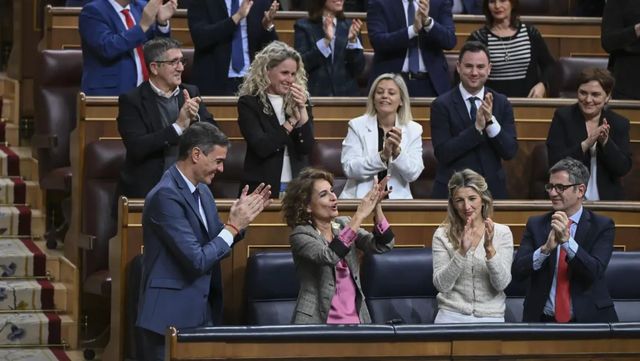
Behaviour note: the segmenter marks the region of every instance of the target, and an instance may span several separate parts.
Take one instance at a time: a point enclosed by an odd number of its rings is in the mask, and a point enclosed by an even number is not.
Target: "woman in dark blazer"
[[[301,57],[297,51],[282,42],[274,41],[257,54],[239,90],[238,111],[238,121],[241,132],[246,141],[247,145],[241,189],[243,185],[248,184],[251,192],[261,183],[271,184],[272,196],[276,198],[284,192],[287,183],[308,165],[308,158],[314,142],[313,127],[313,118],[307,97],[306,82],[306,75]]]
[[[283,201],[282,211],[285,221],[292,229],[289,239],[300,285],[299,291],[292,322],[298,324],[348,324],[371,323],[371,318],[367,308],[359,277],[359,250],[363,252],[382,253],[390,250],[394,244],[394,235],[382,209],[381,201],[389,194],[390,190],[385,190],[389,177],[383,178],[380,182],[374,181],[371,190],[362,198],[353,217],[340,217],[338,210],[338,199],[333,190],[333,175],[323,170],[311,168],[306,168],[292,181]],[[371,233],[362,228],[362,222],[373,213],[374,229]]]
[[[356,77],[362,73],[365,64],[362,45],[359,37],[362,21],[355,19],[350,21],[345,18],[343,12],[343,1],[329,0],[311,0],[309,7],[309,18],[297,20],[294,26],[294,47],[301,55],[309,76],[309,93],[314,96],[360,96]]]
[[[580,76],[577,96],[579,100],[576,104],[559,108],[555,111],[547,139],[549,166],[552,166],[562,158],[571,157],[581,161],[590,171],[590,177],[585,195],[587,200],[620,200],[624,199],[620,178],[629,172],[631,168],[630,142],[629,137],[630,125],[629,120],[605,107],[610,99],[614,83],[614,79],[608,71],[602,69],[588,68],[583,71]]]

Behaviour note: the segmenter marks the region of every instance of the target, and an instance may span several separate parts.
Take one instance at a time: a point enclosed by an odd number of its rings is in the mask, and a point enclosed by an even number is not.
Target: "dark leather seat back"
[[[604,57],[561,57],[556,64],[555,75],[555,83],[552,83],[550,94],[552,97],[571,98],[575,99],[577,96],[579,77],[582,71],[587,68],[598,68],[605,69],[607,68],[608,58]]]
[[[32,147],[38,159],[38,169],[41,187],[48,190],[55,190],[70,191],[71,174],[69,152],[69,135],[76,125],[76,103],[81,81],[82,69],[82,55],[80,50],[45,50],[40,52],[34,82],[34,133],[32,141]]]
[[[414,249],[396,249],[383,254],[370,254],[365,256],[361,273],[362,287],[373,323],[405,323],[409,324],[422,323],[433,323],[438,310],[436,296],[438,292],[433,285],[432,253],[430,248]]]
[[[519,13],[522,15],[531,15],[554,16],[567,16],[569,12],[569,0],[519,0]]]
[[[216,199],[221,199],[225,198],[230,199],[234,199],[238,197],[240,188],[246,151],[246,143],[243,138],[240,140],[232,140],[224,164],[224,170],[221,174],[217,174],[210,186],[211,191]]]
[[[82,273],[85,284],[85,292],[108,296],[110,292],[110,279],[108,272],[109,239],[116,234],[116,224],[113,215],[113,206],[115,190],[121,167],[124,162],[126,150],[121,140],[100,140],[90,143],[85,149],[85,164],[82,182],[83,186],[82,201],[82,233],[94,237],[92,249],[84,252]]]
[[[617,314],[620,322],[640,322],[640,279],[638,276],[640,273],[640,252],[613,252],[612,256],[606,271],[605,276],[610,295],[614,302]]]
[[[522,281],[518,281],[512,278],[512,280],[505,290],[505,293],[507,297],[506,301],[505,316],[505,322],[522,322],[523,310],[523,304],[526,293],[527,284],[530,283],[528,279]],[[514,251],[514,259],[516,252],[518,251]]]
[[[360,96],[368,96],[368,92],[369,88],[368,86],[369,78],[371,74],[373,64],[374,52],[364,52],[365,65],[361,74],[357,77],[357,81],[360,92]]]
[[[458,82],[457,73],[456,67],[458,59],[458,54],[456,53],[447,53],[445,55],[448,67],[448,72],[451,85],[453,86],[457,85],[456,83]]]
[[[343,189],[347,179],[344,173],[341,163],[342,139],[322,139],[315,142],[310,158],[310,165],[314,167],[320,168],[330,172],[334,175],[334,193],[339,196]]]
[[[547,149],[546,144],[543,142],[535,146],[531,155],[531,178],[529,183],[530,187],[529,192],[529,199],[548,199],[548,195],[544,188],[544,184],[548,183],[549,177],[548,171],[549,169]]]
[[[187,62],[185,66],[184,65],[184,70],[182,74],[182,81],[183,83],[192,84],[191,77],[191,72],[193,65],[194,48],[182,48],[181,50],[183,54],[183,56],[186,60]]]
[[[431,197],[431,193],[435,177],[435,173],[437,166],[437,161],[434,154],[431,140],[423,140],[423,152],[422,154],[424,169],[419,177],[413,182],[410,185],[411,192],[414,199],[426,199]]]
[[[299,289],[299,284],[293,259],[291,252],[264,252],[251,255],[247,262],[245,283],[247,302],[247,325],[282,325],[291,323]]]

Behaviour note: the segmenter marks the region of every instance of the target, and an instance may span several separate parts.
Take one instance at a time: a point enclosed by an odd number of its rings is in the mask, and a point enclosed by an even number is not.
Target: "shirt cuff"
[[[338,238],[348,247],[351,245],[355,238],[356,238],[357,234],[354,230],[347,226],[340,231]]]
[[[544,261],[548,258],[551,253],[547,254],[545,254],[541,252],[541,248],[538,248],[533,254],[533,269],[537,271],[538,270],[540,269]]]
[[[417,33],[416,33],[413,25],[409,26],[408,27],[408,38],[411,39],[412,39],[417,36]]]
[[[170,32],[170,22],[171,21],[167,20],[167,24],[164,26],[162,26],[156,23],[158,29],[161,33],[166,34]]]
[[[496,118],[492,114],[492,124],[488,125],[485,130],[489,138],[493,138],[497,136],[499,133],[501,129],[501,127]]]
[[[177,134],[180,136],[183,132],[182,128],[176,123],[173,123],[172,125],[174,128]]]
[[[363,47],[361,43],[359,38],[356,37],[356,42],[352,43],[348,41],[347,40],[347,44],[346,48],[349,49],[363,49]]]
[[[218,234],[218,237],[222,238],[229,246],[230,248],[233,244],[233,240],[234,238],[230,231],[225,228]]]
[[[325,39],[323,38],[316,42],[316,46],[317,46],[319,50],[325,58],[327,58],[331,55],[332,51],[330,46],[327,45]]]
[[[382,234],[390,227],[390,225],[386,218],[387,217],[380,219],[376,225],[376,227],[379,233]]]
[[[578,251],[579,245],[573,238],[574,237],[570,237],[568,241],[561,245],[565,250],[569,259],[573,259]]]

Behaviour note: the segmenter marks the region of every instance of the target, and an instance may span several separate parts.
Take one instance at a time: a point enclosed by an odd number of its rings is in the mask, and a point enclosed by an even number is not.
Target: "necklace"
[[[505,54],[504,57],[504,62],[506,63],[510,61],[510,55],[504,40],[500,37],[497,37],[501,44]]]

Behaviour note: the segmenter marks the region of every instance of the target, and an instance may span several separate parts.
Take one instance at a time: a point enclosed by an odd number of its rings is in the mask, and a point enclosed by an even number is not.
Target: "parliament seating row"
[[[438,292],[432,282],[433,274],[432,253],[430,248],[396,248],[384,254],[369,254],[364,256],[361,274],[362,289],[374,324],[426,324],[433,323],[438,310],[436,298]],[[266,252],[252,254],[247,261],[245,288],[247,325],[279,325],[291,323],[299,287],[293,258],[290,252]],[[625,276],[640,272],[640,252],[614,252],[605,274],[607,284],[617,312],[620,322],[640,322],[640,279]],[[522,322],[523,302],[527,287],[526,282],[512,281],[505,291],[507,297],[505,315],[505,323]]]
[[[553,11],[543,13],[539,11],[533,12],[534,16],[522,16],[522,21],[536,26],[540,31],[552,55],[557,58],[564,56],[608,56],[602,48],[600,39],[601,27],[601,18],[585,18],[550,16],[538,16],[542,15],[556,15]],[[44,49],[80,49],[80,38],[78,30],[78,22],[79,8],[69,8],[47,7],[45,11],[44,44]],[[471,32],[484,26],[485,18],[481,15],[454,15],[455,29],[457,41],[454,51],[458,51]],[[307,17],[307,13],[299,11],[282,11],[277,14],[275,22],[279,37],[283,41],[293,46],[294,40],[294,24],[296,20]],[[181,41],[185,47],[193,47],[187,20],[187,10],[179,9],[172,19],[172,36]],[[366,13],[346,13],[347,18],[360,18],[364,23],[362,31],[363,47],[368,51],[372,50],[368,35],[366,23]]]
[[[618,361],[627,360],[637,360],[640,355],[640,323],[560,324],[508,324],[391,325],[298,325],[276,326],[237,326],[184,329],[171,329],[166,333],[167,359],[175,361],[181,360],[226,359],[259,360],[399,360],[570,360],[578,359]]]
[[[230,256],[221,262],[222,276],[224,291],[224,325],[245,324],[247,320],[245,303],[246,299],[247,263],[252,254],[288,250],[288,236],[290,229],[282,222],[281,201],[276,200],[259,215],[249,228],[243,241],[235,245]],[[105,351],[106,359],[120,359],[122,354],[125,341],[130,340],[130,336],[126,336],[126,325],[131,316],[126,312],[127,300],[136,289],[127,279],[128,269],[135,265],[134,258],[141,253],[142,241],[141,215],[144,208],[144,200],[122,198],[120,202],[116,236],[109,241],[109,271],[112,280],[111,309],[111,340]],[[425,200],[399,201],[385,200],[384,205],[385,215],[394,228],[397,249],[406,248],[430,248],[433,233],[445,217],[447,205],[446,201]],[[614,219],[616,223],[614,247],[616,251],[640,251],[640,202],[586,202],[585,207]],[[552,208],[549,201],[496,200],[494,204],[493,219],[510,227],[516,247],[521,239],[527,218],[547,211]],[[339,200],[340,214],[351,215],[358,206],[358,200]],[[217,199],[217,206],[221,219],[227,219],[233,199]],[[372,226],[372,219],[366,219],[362,226],[368,229]]]

